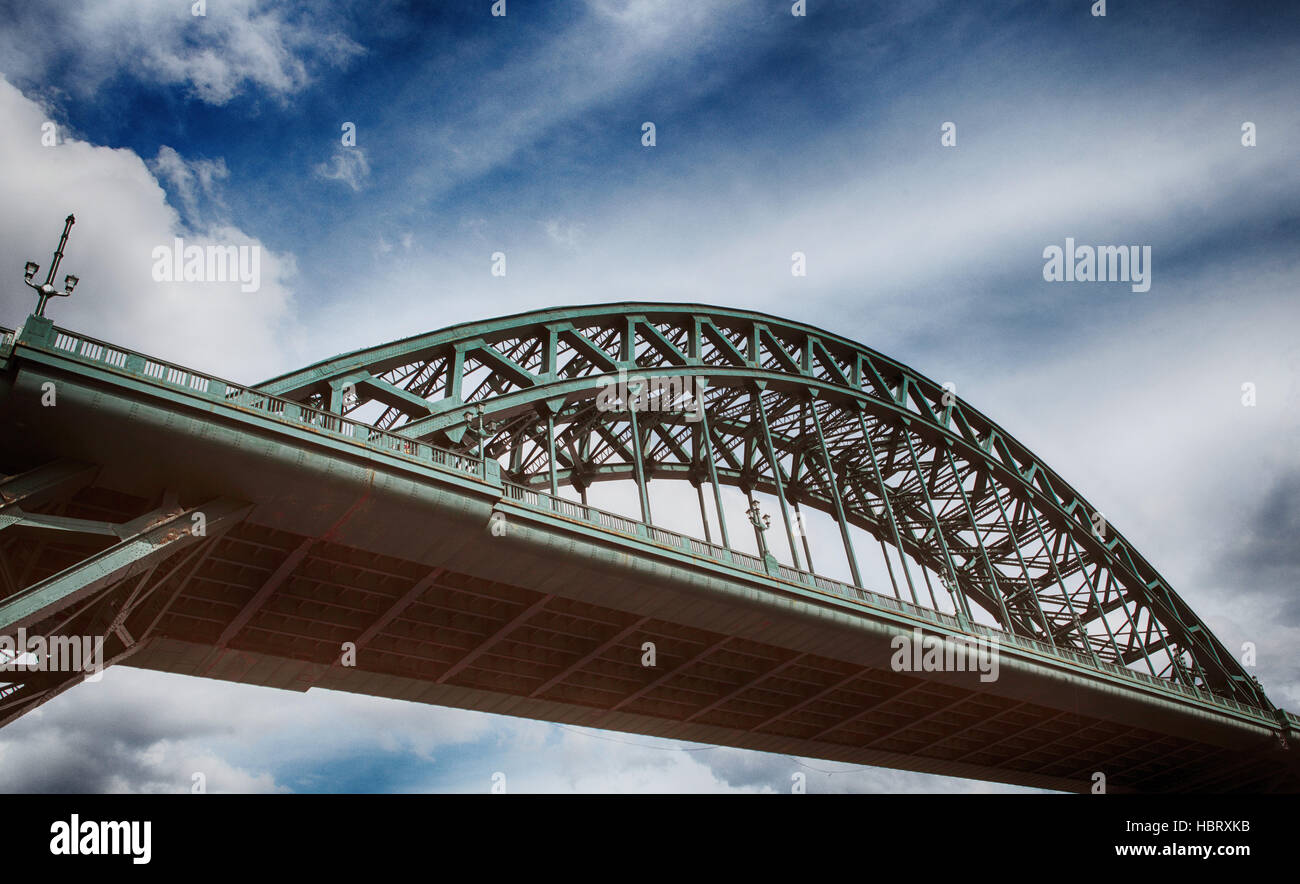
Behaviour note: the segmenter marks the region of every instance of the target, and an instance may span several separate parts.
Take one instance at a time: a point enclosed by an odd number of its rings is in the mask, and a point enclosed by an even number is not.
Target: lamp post
[[[477,424],[477,433],[478,451],[481,464],[481,476],[486,481],[486,441],[485,434],[490,431],[494,433],[501,426],[501,422],[494,421],[484,423],[485,405],[479,402],[474,410],[467,410],[462,413],[467,424]]]
[[[765,566],[769,572],[773,571],[777,568],[778,564],[775,558],[770,552],[766,543],[764,533],[771,527],[771,516],[761,513],[758,502],[751,497],[750,508],[745,512],[754,528],[760,554]]]
[[[71,295],[79,281],[78,277],[71,275],[66,276],[63,290],[56,290],[52,284],[64,254],[64,249],[72,226],[75,222],[75,216],[71,214],[65,219],[65,226],[52,260],[45,282],[41,284],[34,283],[33,279],[40,268],[37,263],[30,261],[26,262],[24,272],[24,282],[38,293],[38,303],[34,315],[43,317],[48,300],[52,297],[65,297]]]

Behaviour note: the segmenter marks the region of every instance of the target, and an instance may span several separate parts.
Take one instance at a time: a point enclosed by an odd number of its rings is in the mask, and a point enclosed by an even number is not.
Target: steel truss
[[[66,508],[67,501],[96,479],[97,467],[70,461],[56,461],[0,481],[0,633],[15,644],[0,655],[0,728],[95,674],[89,660],[79,655],[77,668],[51,667],[49,653],[24,653],[26,640],[38,636],[43,650],[67,641],[100,640],[103,658],[93,661],[100,670],[128,658],[146,644],[161,617],[223,533],[246,516],[252,506],[221,498],[196,506],[184,507],[169,493],[151,509],[123,522],[47,511]],[[51,558],[62,565],[46,578],[28,585],[27,574],[43,570]],[[16,537],[20,529],[28,529],[28,536]]]
[[[362,420],[390,432],[495,458],[510,481],[546,489],[568,485],[583,495],[595,481],[627,480],[637,483],[644,522],[653,522],[645,485],[652,479],[684,479],[697,487],[705,530],[704,484],[721,510],[720,483],[775,496],[792,560],[803,568],[790,509],[813,507],[837,521],[855,584],[862,582],[849,526],[860,528],[894,551],[900,573],[885,555],[895,593],[932,608],[946,595],[958,617],[974,618],[976,608],[1004,630],[1272,710],[1261,688],[1151,565],[1068,484],[1002,428],[942,386],[880,353],[820,329],[757,313],[697,305],[626,303],[541,311],[470,323],[338,357],[258,385],[260,390]],[[702,414],[690,409],[691,394],[703,402]],[[724,545],[730,546],[725,520],[718,519]]]

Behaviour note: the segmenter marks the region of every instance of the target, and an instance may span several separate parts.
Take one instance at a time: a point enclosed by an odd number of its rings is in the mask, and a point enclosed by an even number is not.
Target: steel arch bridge
[[[1288,746],[1300,720],[1273,705],[1258,683],[1138,551],[1048,465],[949,389],[858,343],[811,326],[745,310],[690,304],[621,303],[537,311],[465,324],[336,357],[253,386],[236,384],[62,329],[35,315],[0,345],[0,640],[16,631],[102,636],[108,662],[303,690],[319,686],[714,743],[1067,789],[1087,789],[1086,772],[1117,764],[1117,789],[1300,787]],[[971,687],[958,676],[891,673],[885,645],[908,630],[1001,643],[1008,675],[997,685]],[[656,523],[649,484],[674,478],[695,487],[704,538],[685,536]],[[724,515],[723,486],[765,496],[780,516],[770,531],[752,512],[758,558],[738,549]],[[9,722],[83,679],[44,672],[18,675],[0,693],[0,725]],[[837,525],[851,584],[814,574],[802,511],[808,508]],[[635,488],[639,519],[589,506],[588,488],[612,480]],[[645,634],[675,646],[662,674],[633,665]],[[341,643],[362,650],[355,670],[338,664]],[[863,578],[878,546],[881,583]],[[40,404],[53,387],[61,406]]]
[[[786,542],[797,568],[801,561],[790,505],[821,510],[839,522],[855,584],[862,586],[847,525],[854,525],[913,559],[919,569],[900,558],[895,590],[914,603],[941,608],[929,575],[935,574],[959,615],[971,619],[977,606],[1006,632],[1020,635],[1258,705],[1266,699],[1251,677],[1145,559],[1070,486],[1006,431],[939,384],[867,347],[813,327],[749,311],[684,304],[624,303],[539,311],[458,326],[338,357],[265,382],[258,389],[343,415],[369,413],[369,423],[414,439],[487,452],[510,481],[556,492],[566,484],[583,493],[594,482],[622,479],[637,482],[643,522],[653,523],[645,486],[652,478],[684,479],[696,486],[724,484],[771,493],[780,502]],[[478,417],[465,414],[467,404],[500,425],[478,439]]]

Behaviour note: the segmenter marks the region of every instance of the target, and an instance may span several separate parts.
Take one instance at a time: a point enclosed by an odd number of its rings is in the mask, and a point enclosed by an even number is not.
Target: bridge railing
[[[780,564],[771,572],[759,557],[723,547],[695,538],[510,482],[503,482],[507,498],[577,521],[620,534],[790,582],[814,587],[822,591],[881,609],[900,612],[915,618],[944,626],[954,631],[988,639],[992,642],[1014,645],[1043,654],[1066,659],[1076,664],[1144,683],[1174,693],[1262,718],[1270,718],[1266,712],[1197,686],[1185,684],[1105,660],[1075,648],[1057,646],[1029,637],[1011,633],[908,602],[902,599]]]
[[[108,367],[116,371],[166,387],[209,398],[243,410],[253,411],[281,422],[355,442],[464,474],[486,477],[489,467],[477,458],[407,438],[337,414],[320,410],[157,359],[62,329],[54,328],[53,346],[56,350],[79,361]]]

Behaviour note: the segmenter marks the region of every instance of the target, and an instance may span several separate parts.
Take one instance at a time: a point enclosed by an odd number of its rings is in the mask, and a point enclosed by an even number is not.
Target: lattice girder
[[[958,609],[977,605],[1004,629],[1268,707],[1269,703],[1245,670],[1150,565],[1109,523],[1095,531],[1095,508],[1010,434],[939,384],[871,349],[823,330],[753,312],[697,305],[626,303],[541,311],[458,326],[331,359],[259,385],[262,391],[318,405],[420,440],[478,451],[501,461],[502,474],[524,485],[585,488],[596,481],[631,480],[643,488],[649,479],[715,480],[820,511],[840,521],[853,569],[846,525],[854,525],[923,566],[924,587],[905,574],[908,590],[924,605],[935,598],[924,568],[950,586]],[[681,410],[602,409],[601,394],[638,374],[681,390],[702,391],[703,420]]]

